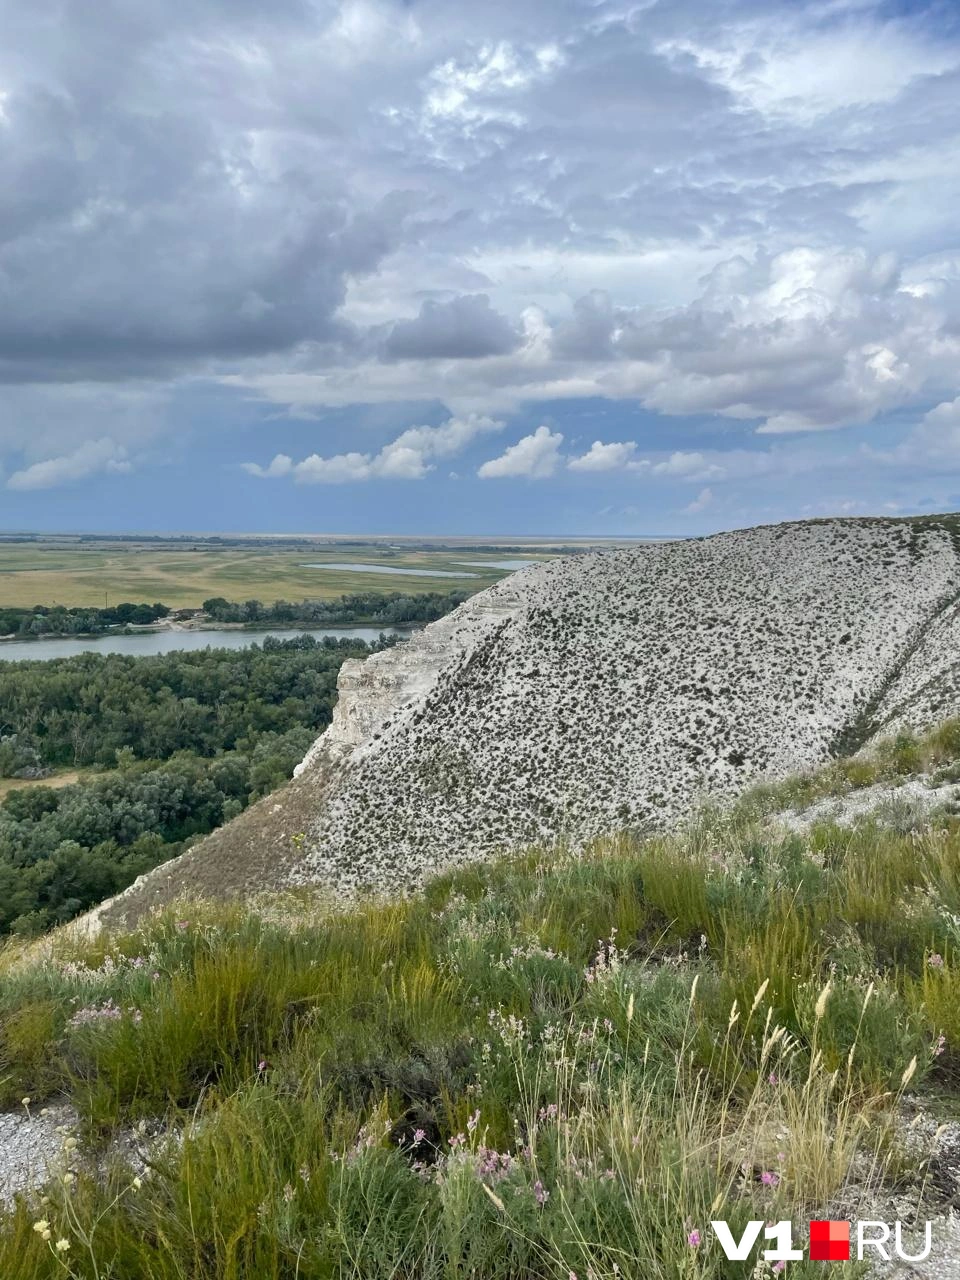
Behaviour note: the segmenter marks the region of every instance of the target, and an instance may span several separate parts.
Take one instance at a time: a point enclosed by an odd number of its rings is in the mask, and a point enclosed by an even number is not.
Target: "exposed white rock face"
[[[822,763],[838,745],[853,751],[886,726],[928,722],[960,709],[960,562],[956,519],[918,521],[828,521],[758,528],[695,541],[649,545],[553,561],[518,572],[396,648],[344,666],[334,722],[309,752],[293,782],[176,860],[148,874],[99,913],[106,922],[130,923],[144,910],[181,892],[232,896],[308,882],[340,894],[411,886],[439,867],[538,842],[583,843],[604,832],[672,825],[706,793],[730,798],[758,778],[776,778]]]
[[[949,604],[960,589],[957,553],[949,530],[884,522],[826,522],[756,529],[693,542],[641,547],[548,563],[519,573],[426,630],[410,644],[345,671],[340,715],[305,762],[307,770],[332,746],[350,765],[307,829],[302,860],[289,866],[287,882],[325,881],[341,892],[410,882],[439,866],[535,841],[583,841],[616,827],[665,825],[680,817],[703,791],[732,796],[753,778],[781,776],[822,762],[839,735],[865,717],[899,708],[908,720],[926,676],[960,657]]]
[[[338,678],[338,699],[331,724],[294,772],[297,777],[320,760],[342,758],[360,749],[373,747],[383,726],[426,697],[457,654],[468,654],[491,632],[518,612],[521,606],[520,596],[508,586],[502,584],[414,635],[406,643],[364,659],[350,659],[343,663]]]
[[[960,603],[953,603],[926,630],[921,641],[909,656],[878,708],[878,717],[889,730],[916,723],[934,723],[955,714],[960,706]]]

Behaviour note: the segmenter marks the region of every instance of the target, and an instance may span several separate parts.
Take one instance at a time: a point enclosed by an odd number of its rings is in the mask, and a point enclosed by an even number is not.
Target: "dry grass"
[[[433,551],[390,552],[371,544],[362,548],[300,547],[293,551],[269,547],[189,548],[124,545],[92,548],[54,544],[0,546],[0,605],[29,607],[35,604],[102,607],[105,602],[163,602],[174,608],[199,607],[203,600],[218,595],[233,601],[255,598],[269,603],[276,599],[335,598],[343,594],[365,591],[421,591],[459,588],[478,591],[504,575],[498,571],[460,565],[457,560],[485,557],[461,552]],[[388,566],[423,569],[478,576],[423,577],[303,568],[306,563],[343,562],[380,562]]]

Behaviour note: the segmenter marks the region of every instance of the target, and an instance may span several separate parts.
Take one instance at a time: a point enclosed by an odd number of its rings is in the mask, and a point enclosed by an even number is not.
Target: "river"
[[[255,631],[237,630],[161,630],[130,635],[104,635],[86,639],[70,637],[44,638],[0,642],[0,661],[19,661],[70,657],[86,652],[129,654],[133,656],[150,656],[185,650],[191,651],[212,648],[241,649],[263,641],[268,634],[283,641],[307,634],[319,639],[327,636],[375,642],[381,634],[409,634],[392,627],[360,626],[340,628]]]

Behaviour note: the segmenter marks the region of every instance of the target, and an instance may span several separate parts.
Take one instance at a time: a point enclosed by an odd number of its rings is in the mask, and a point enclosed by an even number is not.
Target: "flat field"
[[[285,546],[248,539],[227,544],[189,543],[83,542],[52,539],[48,541],[0,544],[0,606],[60,605],[101,607],[122,602],[162,602],[174,608],[197,607],[206,599],[218,595],[232,601],[325,598],[367,590],[414,593],[455,589],[482,590],[503,576],[503,569],[462,564],[463,560],[514,558],[499,548],[460,550],[453,546],[432,548],[393,548],[381,543],[338,545],[327,542]],[[526,550],[515,553],[517,558],[538,558],[543,552],[539,546],[534,556]],[[418,570],[413,576],[395,572],[401,569]],[[307,567],[345,564],[347,568]],[[374,565],[374,571],[351,566]]]

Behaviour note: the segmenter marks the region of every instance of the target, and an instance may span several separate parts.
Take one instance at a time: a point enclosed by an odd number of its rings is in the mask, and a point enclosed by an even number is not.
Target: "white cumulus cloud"
[[[452,419],[438,427],[420,426],[409,428],[377,453],[356,451],[328,456],[313,454],[296,463],[286,454],[277,454],[266,467],[251,461],[240,464],[248,474],[263,479],[293,478],[296,482],[306,484],[342,484],[376,479],[421,480],[434,469],[435,460],[454,456],[467,447],[477,436],[502,430],[504,423],[479,414]]]
[[[533,478],[547,478],[555,474],[561,462],[560,448],[564,438],[561,432],[552,433],[546,425],[542,425],[533,433],[523,438],[498,457],[487,461],[478,469],[478,475],[482,478],[526,477]]]
[[[41,461],[13,473],[7,481],[7,488],[24,491],[49,489],[88,478],[102,472],[119,474],[128,472],[133,469],[124,449],[108,437],[86,442],[72,452]]]

